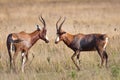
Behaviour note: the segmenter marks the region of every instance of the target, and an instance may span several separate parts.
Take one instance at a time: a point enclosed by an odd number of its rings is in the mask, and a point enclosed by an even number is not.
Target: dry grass
[[[63,1],[52,1],[48,0],[48,2],[41,0],[40,1],[36,0],[35,0],[34,4],[32,0],[26,2],[26,0],[10,0],[12,1],[5,0],[1,0],[0,3],[0,57],[0,80],[6,80],[10,79],[15,80],[89,80],[87,79],[94,80],[119,80],[120,78],[120,53],[119,55],[120,49],[120,45],[119,47],[120,41],[119,42],[120,36],[120,9],[119,11],[120,7],[119,1],[115,0],[116,1],[112,2],[114,0],[107,1],[109,0],[102,1],[101,3],[97,3],[97,1],[99,2],[102,0],[96,0],[94,3],[94,0],[89,0],[91,1],[86,0],[82,2],[82,0],[71,1],[65,0],[67,1],[61,0]],[[107,51],[109,56],[109,65],[108,69],[104,68],[99,68],[100,59],[97,53],[98,52],[82,52],[80,57],[81,61],[81,71],[78,72],[72,61],[70,57],[74,53],[61,42],[57,45],[54,44],[54,41],[56,34],[55,24],[58,19],[60,16],[67,17],[67,19],[64,25],[63,24],[63,29],[73,34],[78,33],[107,33],[110,38],[109,43],[107,47]],[[47,25],[48,33],[48,37],[50,38],[50,42],[49,44],[45,44],[44,42],[40,40],[33,46],[29,52],[29,63],[32,59],[32,54],[36,55],[35,56],[32,63],[28,66],[26,68],[26,73],[24,74],[20,72],[17,73],[17,74],[9,72],[9,59],[5,43],[7,35],[12,32],[17,32],[22,31],[31,32],[36,29],[34,28],[35,24],[38,24],[43,25],[39,22],[38,17],[38,15],[42,14],[46,21]],[[16,62],[18,71],[20,70],[20,53],[19,55]],[[14,3],[9,3],[12,2]]]

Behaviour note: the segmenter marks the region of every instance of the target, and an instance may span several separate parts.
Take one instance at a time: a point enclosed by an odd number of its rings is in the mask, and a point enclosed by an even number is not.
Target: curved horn
[[[45,21],[42,16],[38,18],[40,19],[39,20],[43,23],[45,29],[46,28],[46,24]]]
[[[59,27],[58,29],[58,23],[61,19],[61,17],[60,17],[56,24],[56,28],[58,31]]]
[[[65,16],[63,21],[60,25],[59,30],[61,30],[61,28],[66,19],[66,18]]]

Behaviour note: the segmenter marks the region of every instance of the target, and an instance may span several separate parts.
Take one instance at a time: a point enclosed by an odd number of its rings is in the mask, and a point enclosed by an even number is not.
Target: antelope
[[[60,43],[58,42],[62,41],[70,48],[74,51],[74,53],[71,57],[71,58],[73,62],[79,71],[80,69],[81,68],[77,65],[80,64],[80,60],[79,59],[81,50],[82,51],[97,51],[101,59],[101,66],[103,66],[104,60],[106,64],[105,64],[107,68],[107,66],[108,56],[106,51],[106,47],[108,42],[108,36],[105,34],[100,34],[96,33],[90,34],[85,34],[79,33],[74,35],[69,33],[68,33],[62,29],[61,29],[64,22],[65,22],[66,18],[64,18],[64,19],[60,25],[58,27],[58,23],[61,19],[61,17],[60,17],[56,24],[57,36],[55,40],[55,44]],[[76,57],[76,62],[74,58]]]
[[[10,62],[10,69],[14,69],[15,71],[15,61],[17,56],[19,52],[21,52],[22,60],[22,64],[21,68],[22,72],[24,72],[24,68],[26,63],[28,60],[28,52],[33,45],[40,39],[41,39],[47,43],[49,42],[48,38],[46,34],[47,32],[45,20],[41,17],[43,16],[39,17],[39,19],[42,23],[44,27],[43,28],[42,30],[39,25],[36,25],[37,29],[31,33],[27,33],[23,31],[22,31],[18,33],[10,33],[7,38],[7,41],[6,42],[9,56]],[[12,55],[13,52],[13,57]]]

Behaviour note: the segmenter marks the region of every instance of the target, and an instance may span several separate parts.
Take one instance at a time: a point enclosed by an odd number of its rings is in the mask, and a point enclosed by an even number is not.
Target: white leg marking
[[[22,53],[22,58],[25,54],[26,53]]]
[[[105,49],[107,45],[108,41],[108,36],[105,41],[105,44],[103,48]]]
[[[22,58],[23,56],[22,63],[22,72],[24,72],[25,62],[26,62],[25,53],[22,53]]]
[[[26,62],[26,58],[24,56],[22,64],[22,72],[24,72],[25,62]]]

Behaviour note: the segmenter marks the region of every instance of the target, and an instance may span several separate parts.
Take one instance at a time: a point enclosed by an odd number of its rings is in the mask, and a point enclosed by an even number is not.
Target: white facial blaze
[[[46,40],[49,40],[47,36],[48,35],[45,36]]]
[[[60,38],[59,39],[59,35],[57,35],[56,40],[56,42],[59,42]]]

